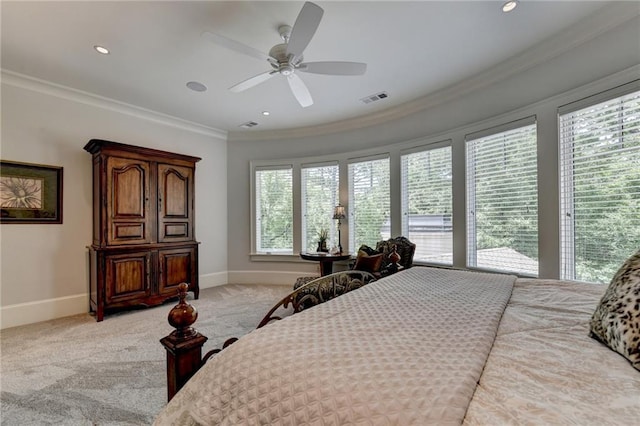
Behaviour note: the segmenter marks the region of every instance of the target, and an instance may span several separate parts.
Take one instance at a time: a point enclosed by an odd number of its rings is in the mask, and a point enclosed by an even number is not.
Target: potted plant
[[[321,229],[318,233],[318,244],[317,251],[320,252],[328,252],[327,244],[328,234],[328,230],[326,229]]]

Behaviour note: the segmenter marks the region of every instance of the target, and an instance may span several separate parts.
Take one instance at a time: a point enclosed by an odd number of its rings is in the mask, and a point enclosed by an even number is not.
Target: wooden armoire
[[[92,139],[83,148],[93,155],[93,241],[89,249],[90,273],[90,309],[98,321],[102,321],[106,313],[135,306],[154,306],[177,296],[177,285],[185,281],[197,300],[199,295],[198,276],[198,243],[195,239],[194,192],[195,164],[200,158],[103,140]]]

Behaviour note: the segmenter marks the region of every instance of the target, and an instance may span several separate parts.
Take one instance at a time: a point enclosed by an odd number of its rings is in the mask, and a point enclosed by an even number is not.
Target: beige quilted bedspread
[[[517,279],[512,297],[505,312],[490,356],[465,418],[466,425],[640,425],[640,375],[625,358],[588,336],[589,320],[607,286],[552,280]]]
[[[393,425],[461,424],[490,350],[502,315],[511,293],[515,276],[415,267],[370,284],[362,288],[248,334],[216,356],[199,371],[156,418],[156,425],[219,425],[238,424],[261,425],[349,425],[354,424]]]

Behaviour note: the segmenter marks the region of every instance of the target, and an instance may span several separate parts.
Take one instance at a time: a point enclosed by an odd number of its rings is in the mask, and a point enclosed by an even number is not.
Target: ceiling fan
[[[252,77],[232,86],[229,90],[233,92],[240,92],[262,83],[279,74],[286,77],[290,88],[293,94],[302,107],[307,107],[313,104],[311,95],[306,85],[296,73],[297,71],[310,73],[347,76],[364,74],[367,67],[366,63],[332,61],[318,62],[303,62],[303,52],[316,32],[324,12],[322,8],[311,2],[306,2],[299,13],[293,26],[281,25],[278,30],[284,43],[278,44],[272,47],[267,55],[249,46],[217,34],[206,31],[201,35],[214,43],[234,51],[266,61],[271,65],[272,69]]]

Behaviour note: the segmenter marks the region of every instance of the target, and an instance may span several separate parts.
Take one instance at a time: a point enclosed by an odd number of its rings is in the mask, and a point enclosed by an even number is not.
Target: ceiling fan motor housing
[[[272,67],[278,71],[281,74],[285,76],[291,75],[295,70],[295,65],[302,62],[303,56],[297,57],[295,63],[291,63],[291,59],[287,53],[287,45],[288,44],[284,43],[273,46],[269,52],[269,56],[275,59],[278,63],[271,63]]]

